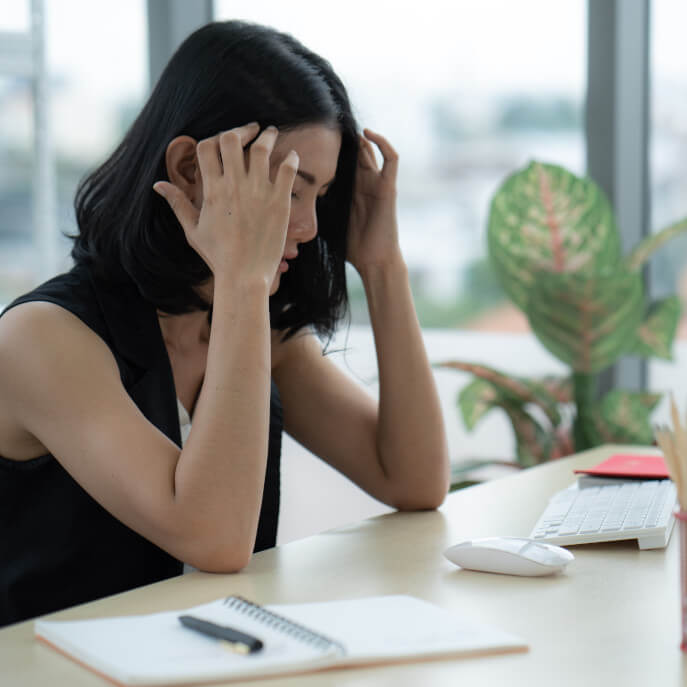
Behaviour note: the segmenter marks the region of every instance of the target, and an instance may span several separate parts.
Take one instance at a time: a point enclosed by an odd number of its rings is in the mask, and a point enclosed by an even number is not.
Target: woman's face
[[[341,143],[341,135],[338,129],[318,124],[299,127],[279,134],[271,158],[271,175],[273,179],[280,164],[292,149],[299,154],[299,167],[293,186],[290,215],[283,256],[270,290],[270,295],[275,293],[279,287],[281,275],[289,269],[289,261],[295,259],[298,254],[298,246],[315,238],[317,231],[316,202],[318,197],[324,196],[334,179]]]

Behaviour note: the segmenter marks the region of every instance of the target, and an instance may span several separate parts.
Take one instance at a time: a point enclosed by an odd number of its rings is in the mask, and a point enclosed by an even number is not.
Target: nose
[[[302,210],[298,212],[292,212],[292,214],[288,232],[291,237],[301,243],[307,242],[315,238],[317,234],[318,226],[316,210],[314,205],[306,211]]]

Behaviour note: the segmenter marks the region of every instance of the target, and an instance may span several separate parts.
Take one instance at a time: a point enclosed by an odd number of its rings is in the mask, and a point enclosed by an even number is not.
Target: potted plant
[[[649,416],[661,397],[657,394],[614,389],[601,396],[598,392],[599,374],[625,354],[669,359],[680,313],[680,302],[675,295],[648,304],[641,269],[654,251],[687,228],[686,218],[641,241],[628,255],[622,255],[620,237],[611,206],[599,186],[589,178],[578,177],[562,167],[535,161],[507,178],[492,199],[488,224],[488,256],[499,280],[512,302],[527,315],[531,329],[542,345],[570,368],[570,375],[537,379],[517,377],[484,365],[461,361],[444,362],[439,366],[471,372],[476,378],[459,393],[458,405],[469,430],[492,408],[501,408],[509,417],[515,434],[518,464],[528,466],[608,442],[650,444],[653,440]]]

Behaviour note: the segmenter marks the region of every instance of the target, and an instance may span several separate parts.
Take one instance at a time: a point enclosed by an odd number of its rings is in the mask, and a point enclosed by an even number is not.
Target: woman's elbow
[[[449,479],[444,480],[437,480],[433,485],[427,485],[424,489],[418,488],[416,484],[411,489],[406,488],[393,499],[391,505],[400,511],[436,510],[442,505],[449,490]]]
[[[411,511],[434,510],[438,509],[443,503],[446,495],[444,492],[440,497],[434,496],[415,496],[411,495],[405,498],[398,499],[391,505],[399,511]]]
[[[222,574],[231,574],[239,572],[249,564],[252,554],[252,546],[244,545],[225,546],[219,547],[210,544],[195,551],[184,559],[186,563],[203,572]]]

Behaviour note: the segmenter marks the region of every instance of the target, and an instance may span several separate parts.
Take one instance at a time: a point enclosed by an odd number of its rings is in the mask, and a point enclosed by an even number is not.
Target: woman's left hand
[[[359,273],[367,267],[384,265],[401,257],[399,245],[396,212],[396,183],[398,164],[398,155],[387,139],[365,128],[360,138],[360,144],[349,230],[347,250],[347,259]],[[383,164],[380,171],[371,142],[377,146],[383,157]]]

